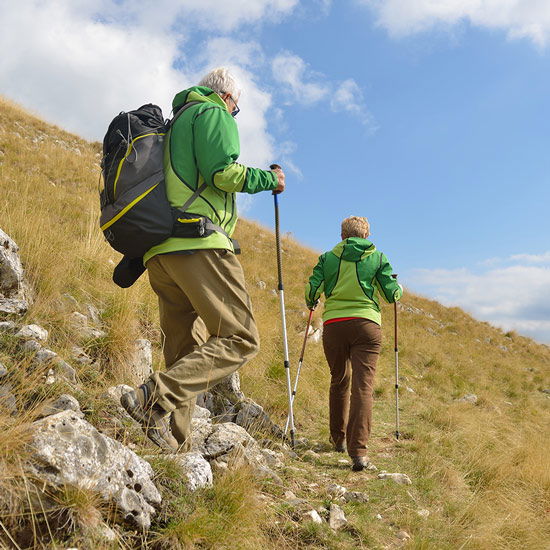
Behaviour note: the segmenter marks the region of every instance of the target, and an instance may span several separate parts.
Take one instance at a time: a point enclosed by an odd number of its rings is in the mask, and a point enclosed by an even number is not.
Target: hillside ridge
[[[244,548],[358,548],[391,548],[406,545],[417,548],[544,548],[550,534],[547,521],[550,496],[550,442],[543,435],[549,424],[550,348],[512,332],[506,332],[474,318],[458,308],[452,308],[407,292],[399,307],[400,341],[402,441],[392,439],[394,417],[392,307],[383,306],[383,346],[375,386],[374,430],[370,458],[380,471],[407,473],[412,485],[392,484],[373,471],[354,476],[328,446],[328,373],[320,343],[309,341],[296,402],[297,433],[310,443],[295,456],[287,453],[278,484],[268,481],[251,482],[246,469],[237,469],[219,480],[217,488],[197,492],[192,499],[170,474],[172,466],[159,456],[152,461],[164,498],[186,501],[173,523],[164,515],[153,522],[151,534],[128,539],[132,548],[147,544],[177,548],[224,548],[222,533],[232,532]],[[99,203],[97,196],[101,148],[30,115],[9,101],[0,100],[0,227],[18,243],[33,299],[22,322],[40,325],[49,331],[49,344],[58,356],[69,359],[78,343],[94,364],[71,364],[84,389],[78,396],[85,418],[101,430],[108,425],[108,406],[102,396],[110,386],[137,383],[131,367],[136,339],[150,340],[155,368],[162,367],[156,300],[144,276],[129,290],[118,289],[111,281],[112,270],[120,256],[109,248],[98,229]],[[244,248],[241,258],[262,340],[260,354],[241,370],[242,389],[279,424],[284,424],[287,400],[282,359],[273,232],[256,223],[241,218],[236,235]],[[10,442],[0,435],[0,460],[9,474],[0,487],[18,487],[17,456],[23,449],[15,444],[13,434],[22,434],[35,417],[31,411],[64,393],[74,391],[64,383],[38,387],[31,392],[24,378],[14,377],[10,392],[25,413],[17,417],[0,410],[0,433],[12,434]],[[285,234],[282,243],[290,354],[294,374],[306,320],[303,286],[319,254]],[[340,506],[348,518],[347,528],[335,531],[325,524],[304,521],[300,506],[284,496],[289,490],[296,498],[328,512],[333,504]],[[82,341],[66,306],[69,295],[83,312],[87,303],[97,310],[103,332]],[[13,336],[0,334],[0,361],[9,373],[28,371],[32,361],[17,351]],[[10,534],[28,528],[28,502],[0,519]],[[119,548],[128,533],[92,500],[86,500],[118,534],[114,541],[97,543],[97,547]],[[152,451],[139,435],[124,426],[113,434],[121,441],[133,443],[139,456],[148,457]],[[369,495],[369,502],[349,502],[328,490],[332,483]],[[243,530],[233,530],[216,515],[227,498],[236,506],[228,517]],[[83,529],[67,530],[62,543],[83,544]],[[49,535],[38,530],[26,547],[40,547]],[[315,311],[314,327],[320,329],[320,311]],[[208,533],[198,527],[200,522],[210,525]],[[176,514],[172,503],[163,512]]]

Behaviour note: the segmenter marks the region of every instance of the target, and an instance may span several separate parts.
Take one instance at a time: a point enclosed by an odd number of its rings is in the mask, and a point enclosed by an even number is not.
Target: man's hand
[[[272,192],[278,194],[283,192],[285,188],[285,175],[282,169],[279,165],[273,164],[270,167],[272,171],[276,174],[278,182],[278,185],[276,189]]]

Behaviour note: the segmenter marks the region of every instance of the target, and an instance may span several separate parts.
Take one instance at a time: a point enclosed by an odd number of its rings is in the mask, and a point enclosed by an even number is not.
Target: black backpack
[[[189,238],[206,237],[216,231],[228,236],[226,232],[207,217],[186,213],[189,207],[207,186],[206,182],[199,186],[181,208],[175,208],[170,205],[166,195],[163,164],[165,136],[176,119],[186,110],[200,102],[190,102],[179,110],[172,121],[164,120],[160,107],[152,104],[145,105],[134,111],[122,112],[112,120],[103,141],[103,157],[101,165],[105,188],[100,193],[100,227],[110,245],[119,252],[130,258],[140,258],[152,247],[171,237]],[[239,244],[233,241],[237,248]]]
[[[174,224],[173,210],[167,199],[164,183],[163,162],[164,139],[169,127],[169,122],[164,120],[160,107],[151,104],[147,104],[134,111],[122,112],[112,120],[103,141],[103,157],[101,165],[104,182],[104,188],[100,194],[101,215],[100,220],[101,229],[110,245],[119,252],[130,257],[140,257],[149,249],[172,235]]]

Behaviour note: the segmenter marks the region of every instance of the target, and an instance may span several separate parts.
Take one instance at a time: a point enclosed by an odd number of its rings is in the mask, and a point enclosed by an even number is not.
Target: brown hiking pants
[[[335,446],[346,446],[349,456],[367,456],[367,444],[371,430],[374,375],[381,345],[381,327],[376,323],[367,319],[351,319],[327,324],[323,330],[323,345],[326,358],[330,368],[331,380],[329,401],[330,413],[330,429],[331,439]]]
[[[256,354],[259,348],[259,337],[253,316],[250,299],[246,289],[242,267],[233,253],[225,250],[199,250],[189,255],[156,255],[146,263],[151,285],[159,300],[160,323],[164,338],[164,355],[167,371],[154,373],[148,382],[158,405],[168,412],[172,412],[171,427],[174,436],[184,451],[190,450],[191,419],[197,395],[206,391],[239,368]]]

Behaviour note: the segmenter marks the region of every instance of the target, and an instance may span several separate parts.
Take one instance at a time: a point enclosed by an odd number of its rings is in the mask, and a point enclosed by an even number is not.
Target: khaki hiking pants
[[[167,369],[163,372],[155,372],[147,382],[158,405],[168,412],[172,412],[171,427],[174,436],[185,452],[191,448],[191,419],[197,395],[206,391],[239,368],[256,354],[259,348],[259,337],[253,316],[250,299],[245,287],[244,275],[240,264],[233,253],[225,250],[199,250],[189,255],[156,255],[146,263],[151,285],[159,300],[160,323],[164,338],[164,356]]]
[[[347,451],[350,456],[367,456],[367,444],[371,430],[374,374],[381,347],[381,327],[376,323],[367,319],[352,319],[326,324],[323,330],[323,345],[326,358],[330,368],[331,376],[330,394],[329,398],[331,439],[335,446],[347,446]]]

